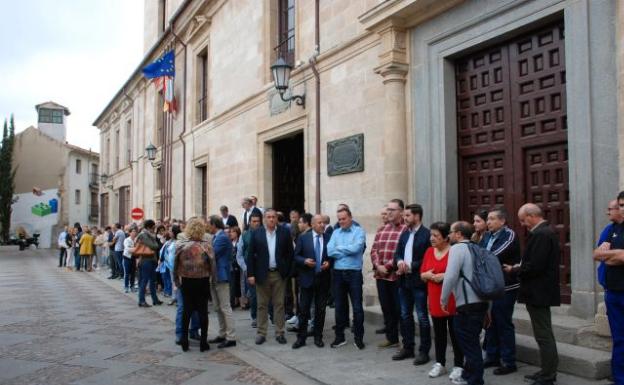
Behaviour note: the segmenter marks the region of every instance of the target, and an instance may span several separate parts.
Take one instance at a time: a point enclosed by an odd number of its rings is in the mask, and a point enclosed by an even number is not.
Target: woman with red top
[[[450,230],[450,224],[442,222],[436,222],[431,225],[431,235],[430,239],[432,247],[429,247],[425,253],[421,267],[421,279],[427,283],[429,310],[432,318],[435,340],[435,348],[436,362],[429,373],[429,377],[434,378],[447,373],[445,366],[446,361],[447,331],[450,335],[454,356],[454,366],[449,377],[453,383],[461,383],[463,360],[463,354],[456,340],[453,328],[453,317],[455,313],[455,300],[451,296],[448,306],[448,312],[441,310],[440,300],[444,276],[447,266],[450,246],[448,237]]]

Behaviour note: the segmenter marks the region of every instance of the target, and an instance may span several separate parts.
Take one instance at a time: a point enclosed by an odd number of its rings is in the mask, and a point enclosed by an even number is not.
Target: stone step
[[[611,354],[605,351],[559,342],[557,342],[557,348],[559,359],[558,371],[575,375],[581,377],[591,379],[603,379],[607,377],[611,374]],[[516,352],[518,361],[525,362],[530,364],[539,366],[539,352],[537,344],[532,336],[516,334]]]
[[[579,344],[591,345],[596,343],[590,343],[586,340],[607,339],[589,332],[591,328],[591,321],[584,320],[579,318],[565,315],[560,310],[553,312],[553,326],[559,354],[559,371],[589,379],[603,379],[610,375],[610,349],[600,349],[589,346],[580,346]],[[516,306],[514,320],[516,327],[517,360],[535,365],[539,363],[539,353],[537,344],[534,339],[529,317],[525,309]],[[383,323],[383,316],[379,305],[364,307],[366,324],[369,324],[369,329],[381,327]],[[417,327],[415,333],[419,334]],[[591,337],[585,334],[591,333]]]
[[[612,347],[612,343],[611,338],[598,335],[594,331],[594,322],[592,321],[553,311],[552,318],[553,332],[557,341],[568,344],[610,352]],[[516,333],[522,335],[533,336],[529,313],[523,305],[515,306],[514,313],[514,324],[516,328]]]

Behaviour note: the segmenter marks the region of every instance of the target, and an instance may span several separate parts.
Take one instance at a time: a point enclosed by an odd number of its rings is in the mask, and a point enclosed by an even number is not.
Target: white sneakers
[[[467,381],[462,378],[463,370],[461,367],[453,367],[449,376],[449,378],[453,384],[460,385],[468,384],[467,383]]]
[[[435,378],[447,373],[447,371],[445,367],[441,364],[436,362],[431,369],[428,374],[430,378]]]
[[[295,314],[294,316],[287,320],[286,321],[287,324],[292,325],[297,325],[298,323],[298,318]]]

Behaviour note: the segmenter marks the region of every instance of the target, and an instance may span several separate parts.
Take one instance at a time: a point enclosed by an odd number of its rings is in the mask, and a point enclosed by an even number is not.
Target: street
[[[220,351],[213,343],[209,352],[200,353],[197,341],[192,341],[190,352],[184,353],[174,344],[173,321],[175,316],[174,307],[165,305],[148,309],[137,307],[136,294],[123,294],[121,281],[106,279],[106,272],[70,272],[57,267],[56,251],[52,250],[0,251],[0,384],[166,384],[445,384],[450,383],[446,376],[431,380],[426,376],[432,364],[414,368],[410,361],[394,362],[389,359],[395,350],[380,350],[375,345],[382,339],[372,332],[378,325],[365,325],[365,348],[362,352],[353,347],[351,334],[347,333],[348,345],[338,349],[329,349],[332,339],[333,311],[328,312],[324,339],[327,347],[319,349],[309,340],[307,346],[295,351],[290,346],[295,340],[294,334],[288,333],[288,346],[275,343],[270,326],[267,343],[261,346],[254,345],[255,330],[250,327],[250,317],[248,311],[234,310],[237,325],[238,347]],[[521,377],[537,369],[520,363],[519,371],[503,378],[493,376],[490,368],[486,372],[486,384],[526,384]],[[567,385],[607,383],[559,374],[557,383]],[[217,324],[216,315],[211,310],[209,338],[214,337]],[[452,353],[449,347],[446,359],[451,362]]]

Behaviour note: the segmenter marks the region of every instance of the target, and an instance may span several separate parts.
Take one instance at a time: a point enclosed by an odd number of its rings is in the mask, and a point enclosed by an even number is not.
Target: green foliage
[[[0,150],[0,242],[5,243],[9,241],[9,232],[10,228],[13,197],[15,186],[15,178],[16,170],[13,166],[13,154],[15,131],[13,114],[11,116],[9,126],[6,119],[4,123],[2,140]]]

